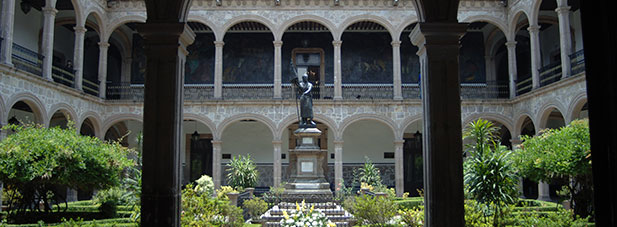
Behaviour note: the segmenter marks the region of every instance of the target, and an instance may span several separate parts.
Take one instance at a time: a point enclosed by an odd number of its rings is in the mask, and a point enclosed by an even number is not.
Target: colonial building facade
[[[329,179],[334,190],[341,182],[348,184],[353,180],[353,171],[368,158],[380,168],[385,183],[400,194],[422,188],[422,75],[424,43],[414,28],[419,18],[411,1],[386,0],[193,0],[188,17],[190,32],[184,36],[184,116],[182,146],[182,183],[188,183],[203,174],[212,175],[216,186],[225,185],[225,164],[236,155],[251,155],[260,172],[260,189],[287,181],[287,151],[295,146],[295,139],[291,132],[297,127],[297,105],[290,79],[307,70],[317,72],[310,80],[315,84],[314,99],[315,119],[324,133],[320,141],[320,148],[328,151]],[[146,72],[143,39],[136,27],[147,19],[144,1],[134,0],[62,0],[16,1],[4,0],[2,4],[0,72],[0,124],[30,122],[50,126],[65,126],[70,118],[80,133],[104,139],[122,139],[127,146],[136,147],[136,137],[142,129],[144,86]],[[520,135],[534,135],[542,129],[560,127],[575,119],[586,117],[587,98],[580,17],[578,1],[552,0],[470,0],[459,2],[458,20],[469,24],[460,46],[461,119],[462,125],[479,118],[489,119],[501,127],[502,144],[516,146]],[[550,200],[549,185],[524,181],[525,196]]]

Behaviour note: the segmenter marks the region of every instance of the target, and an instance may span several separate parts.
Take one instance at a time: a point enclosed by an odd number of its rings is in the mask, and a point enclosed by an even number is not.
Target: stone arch
[[[533,0],[533,4],[531,9],[530,18],[530,24],[537,24],[539,16],[541,4],[543,0]],[[549,1],[556,1],[554,0],[546,0]]]
[[[563,116],[564,120],[565,123],[565,115],[564,108],[560,106],[557,102],[553,101],[549,101],[549,102],[539,109],[538,114],[536,117],[540,129],[545,129],[549,116],[554,108],[556,110]]]
[[[341,24],[335,32],[335,40],[341,40],[342,36],[344,32],[349,26],[354,24],[355,23],[364,21],[368,21],[376,23],[384,27],[388,32],[391,36],[392,40],[398,40],[399,37],[395,36],[395,30],[391,24],[385,19],[381,17],[367,14],[363,14],[363,15],[354,16],[346,19],[346,20],[341,23]]]
[[[122,121],[129,120],[133,120],[144,123],[143,122],[143,117],[142,115],[132,114],[117,114],[107,119],[103,124],[102,130],[103,136],[109,129],[111,127],[115,124]]]
[[[231,20],[227,22],[222,26],[221,26],[219,31],[217,32],[221,34],[220,40],[216,37],[218,42],[219,41],[223,41],[224,37],[229,29],[235,25],[240,23],[243,22],[257,22],[262,24],[268,28],[273,36],[274,39],[274,35],[275,37],[274,31],[276,31],[275,27],[273,23],[267,19],[263,17],[255,15],[244,15],[242,16],[236,17]]]
[[[462,123],[462,127],[463,129],[471,122],[480,118],[487,120],[494,121],[499,123],[506,127],[510,133],[510,135],[514,135],[514,131],[513,130],[514,128],[512,122],[508,117],[501,114],[495,113],[477,113],[469,116],[464,119]]]
[[[401,139],[402,141],[406,129],[413,124],[419,121],[423,124],[424,124],[422,115],[420,114],[418,115],[416,115],[405,118],[399,126],[399,128],[398,130],[401,136],[401,138],[394,138],[398,140]]]
[[[570,103],[569,106],[568,110],[565,117],[566,123],[568,123],[574,120],[578,115],[581,111],[582,107],[587,103],[587,96],[586,92],[583,92],[574,97]]]
[[[98,139],[103,137],[105,132],[101,132],[102,127],[101,126],[101,117],[95,112],[89,111],[87,112],[82,114],[78,121],[76,123],[76,130],[79,132],[81,129],[81,127],[86,119],[87,119],[91,122],[94,129],[95,135]]]
[[[405,28],[415,23],[417,23],[419,22],[417,17],[415,15],[405,19],[404,21],[408,22],[407,23],[403,23],[394,29],[394,37],[398,38],[399,41],[403,41],[400,39],[402,38],[401,36]]]
[[[350,125],[355,122],[362,120],[375,120],[380,122],[388,126],[392,131],[395,139],[401,139],[402,137],[394,121],[390,118],[375,114],[358,114],[345,118],[340,125],[339,129],[335,135],[335,140],[342,140],[345,129]]]
[[[531,24],[530,16],[529,15],[526,11],[521,9],[522,10],[516,11],[511,15],[515,15],[510,18],[511,19],[508,24],[509,31],[508,29],[506,35],[508,41],[514,41],[516,34],[518,30],[518,22],[521,16],[525,15],[527,19],[527,23]]]
[[[71,0],[73,7],[75,15],[75,21],[80,24],[81,24],[85,21],[84,12],[83,5],[82,5],[80,0]],[[87,14],[87,13],[85,14],[86,16]]]
[[[461,19],[460,21],[463,22],[471,23],[476,22],[486,22],[495,26],[501,31],[503,32],[504,36],[507,34],[507,24],[506,24],[500,19],[496,17],[487,15],[475,15],[467,17]]]
[[[220,28],[210,21],[204,19],[203,17],[195,15],[189,15],[188,22],[197,22],[205,25],[209,27],[212,31],[215,37],[215,40],[223,40],[223,38],[224,34],[221,34],[221,30],[219,30]]]
[[[77,124],[78,116],[75,110],[69,105],[65,103],[60,103],[53,105],[50,109],[49,114],[47,117],[47,122],[50,123],[51,119],[53,116],[57,111],[61,111],[66,115],[67,119],[68,120],[72,121],[76,124]],[[76,127],[75,124],[74,127]]]
[[[518,118],[516,118],[516,122],[514,125],[514,133],[512,133],[512,137],[514,138],[520,136],[523,128],[523,124],[524,124],[526,119],[528,118],[531,122],[533,125],[536,132],[538,131],[538,125],[537,123],[530,113],[526,112],[522,112],[524,113],[517,114]]]
[[[130,15],[118,18],[111,21],[107,24],[106,31],[113,31],[115,30],[122,25],[133,22],[140,23],[145,23],[146,21],[146,16],[141,14],[136,15],[135,13],[134,15]],[[107,41],[111,35],[111,33],[106,33],[106,36],[101,39]]]
[[[216,132],[213,136],[213,140],[217,141],[221,139],[222,134],[227,127],[233,123],[242,120],[255,120],[260,122],[266,125],[270,130],[272,134],[273,138],[277,138],[276,127],[274,122],[270,119],[262,115],[255,114],[249,113],[244,113],[229,117],[222,121],[218,126],[215,131]]]
[[[35,117],[35,121],[37,124],[48,125],[47,118],[47,113],[44,105],[34,94],[26,92],[22,92],[13,96],[9,101],[7,107],[8,107],[5,111],[5,116],[9,117],[8,116],[10,110],[17,102],[22,101],[29,105],[32,110]]]
[[[297,115],[296,114],[292,114],[283,119],[278,125],[276,132],[276,137],[275,135],[274,140],[281,140],[282,137],[283,139],[283,134],[286,129],[292,124],[298,121]],[[334,132],[335,137],[338,133],[338,129],[336,124],[334,120],[329,117],[325,115],[319,114],[314,114],[314,121],[317,121],[324,124],[325,125],[333,132]]]
[[[104,16],[101,15],[106,15],[105,13],[95,9],[93,9],[86,13],[84,19],[83,17],[83,22],[77,21],[80,23],[79,26],[84,26],[89,23],[88,22],[87,20],[90,15],[92,15],[93,16],[98,26],[94,27],[93,27],[98,34],[102,41],[102,37],[106,37],[107,32],[105,29],[105,23],[106,21]]]
[[[210,129],[210,130],[213,135],[216,134],[216,124],[211,120],[207,117],[201,115],[190,113],[184,113],[183,115],[183,119],[186,120],[194,120],[202,124],[203,124]]]
[[[300,15],[302,16],[297,16],[290,19],[282,23],[282,25],[278,28],[280,29],[275,32],[275,40],[281,40],[286,30],[291,26],[295,24],[300,22],[309,21],[317,23],[324,26],[325,27],[329,30],[331,34],[333,39],[335,40],[337,39],[334,39],[336,35],[335,33],[336,27],[332,22],[322,17],[321,17],[314,15]]]

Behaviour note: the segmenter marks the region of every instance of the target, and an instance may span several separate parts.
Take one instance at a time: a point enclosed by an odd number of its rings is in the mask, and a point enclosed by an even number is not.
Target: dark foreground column
[[[410,36],[413,43],[419,48],[418,55],[420,56],[424,121],[423,153],[424,163],[425,221],[426,226],[464,226],[464,203],[463,186],[461,112],[458,56],[459,50],[459,40],[466,30],[466,24],[450,23],[419,23],[412,32]]]
[[[186,48],[194,39],[194,33],[183,23],[147,23],[138,27],[138,31],[143,35],[145,41],[147,60],[147,70],[145,82],[145,96],[144,107],[142,196],[141,206],[141,226],[180,226],[180,209],[181,203],[180,184],[181,180],[180,155],[180,142],[182,118],[184,67]]]
[[[617,68],[615,64],[617,60],[617,30],[613,28],[617,20],[614,14],[613,2],[581,1],[581,17],[583,29],[583,40],[585,60],[589,116],[590,137],[592,158],[592,164],[594,191],[594,207],[596,226],[617,226],[617,139],[617,101],[617,76]]]

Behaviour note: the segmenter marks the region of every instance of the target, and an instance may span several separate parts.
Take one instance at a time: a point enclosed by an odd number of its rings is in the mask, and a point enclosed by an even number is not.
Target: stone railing
[[[507,84],[500,84],[494,81],[490,81],[486,83],[467,83],[461,84],[461,88],[460,93],[461,99],[498,99],[509,98],[509,88]]]
[[[570,55],[571,65],[571,75],[573,76],[578,75],[584,72],[585,70],[585,65],[584,50],[582,49]]]
[[[238,99],[243,100],[266,99],[273,99],[273,84],[223,84],[222,95],[222,99],[227,100],[236,100]]]
[[[334,85],[332,84],[326,84],[323,86],[318,86],[314,87],[312,91],[313,99],[333,99],[334,93]],[[282,98],[285,99],[292,99],[296,98],[297,89],[295,88],[290,84],[282,84]]]
[[[16,68],[42,77],[42,61],[44,57],[36,52],[32,51],[27,48],[13,42],[12,62]]]
[[[375,99],[393,99],[393,84],[342,84],[342,93],[343,99],[349,100],[368,99],[372,100]]]
[[[65,85],[69,87],[74,87],[74,71],[71,69],[61,66],[57,65],[53,65],[52,68],[52,77],[55,82]]]

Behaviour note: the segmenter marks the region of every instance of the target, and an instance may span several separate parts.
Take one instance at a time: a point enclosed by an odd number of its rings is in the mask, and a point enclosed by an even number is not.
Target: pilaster
[[[223,50],[224,42],[222,41],[214,41],[215,47],[215,65],[214,86],[214,98],[217,99],[221,99],[222,97],[222,86],[223,82],[222,81],[223,59]]]
[[[6,0],[1,3],[2,4],[1,21],[2,25],[1,30],[1,34],[3,39],[1,45],[2,46],[0,54],[0,64],[4,64],[12,67],[12,52],[14,24],[15,4],[16,1],[11,0],[7,1]]]
[[[44,17],[43,28],[42,43],[41,48],[44,56],[43,63],[42,72],[43,78],[52,81],[52,71],[53,49],[54,39],[55,17],[58,11],[52,7],[45,7],[42,9]]]
[[[508,59],[509,81],[509,85],[510,97],[512,100],[515,96],[516,98],[517,84],[516,85],[517,78],[517,72],[516,51],[516,46],[517,42],[515,41],[509,41],[505,43],[505,44],[507,48]]]
[[[562,77],[560,78],[565,78],[571,76],[571,66],[570,55],[572,51],[571,48],[572,45],[570,27],[570,8],[567,4],[567,0],[564,4],[563,1],[558,1],[559,6],[555,11],[557,12],[559,21],[560,43],[561,64],[562,68]]]
[[[334,100],[342,100],[342,78],[341,57],[341,49],[342,41],[338,40],[336,40],[332,42],[334,49]]]
[[[77,90],[83,90],[83,62],[84,48],[84,44],[85,34],[87,30],[85,27],[81,26],[74,27],[75,35],[74,56],[73,65],[73,69],[75,73],[75,81],[74,85]]]
[[[106,95],[106,91],[107,71],[108,49],[110,45],[108,42],[99,42],[99,62],[98,69],[99,91],[99,97],[105,99]]]
[[[272,141],[273,147],[273,154],[274,158],[273,169],[273,186],[276,187],[280,185],[281,183],[282,175],[281,154],[282,141]]]
[[[404,189],[404,165],[403,161],[404,159],[403,154],[404,140],[396,140],[394,141],[395,151],[395,182],[396,196],[400,197],[403,195]]]
[[[334,162],[335,168],[335,190],[338,191],[341,189],[341,183],[343,183],[343,147],[344,141],[334,141],[335,159],[335,164]]]
[[[536,25],[532,25],[527,28],[528,32],[529,30],[530,41],[531,59],[532,89],[536,89],[540,87],[539,68],[540,70],[541,64],[540,46],[539,41],[539,32],[540,26]]]
[[[211,142],[213,146],[213,172],[212,176],[214,184],[215,189],[217,189],[221,187],[222,177],[221,169],[222,157],[222,141],[218,140],[212,140]]]
[[[464,226],[464,202],[462,166],[462,137],[459,70],[459,41],[467,28],[467,24],[449,23],[419,23],[410,34],[411,40],[419,49],[422,79],[422,91],[424,130],[423,142],[424,178],[424,186],[426,203],[425,210],[425,226]]]
[[[281,93],[282,91],[282,82],[281,84],[282,78],[282,74],[281,69],[282,71],[281,56],[281,48],[283,44],[283,42],[279,40],[273,42],[274,46],[275,53],[274,54],[274,90],[274,99],[281,99],[282,97]]]
[[[538,198],[536,199],[543,201],[551,201],[549,188],[549,184],[541,181],[542,182],[538,182]]]
[[[401,41],[396,40],[391,42],[393,53],[393,99],[396,100],[403,100],[402,93],[401,70],[400,48]]]

